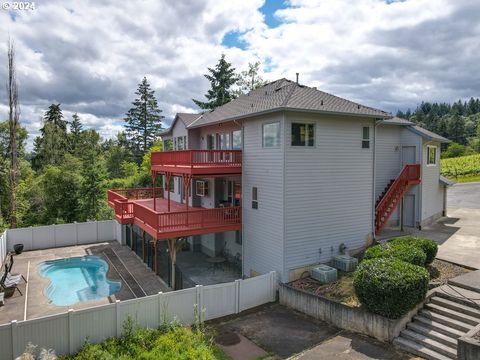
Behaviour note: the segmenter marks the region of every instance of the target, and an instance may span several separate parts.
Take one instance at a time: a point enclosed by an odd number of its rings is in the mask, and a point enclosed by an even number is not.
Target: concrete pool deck
[[[23,295],[16,291],[13,296],[5,299],[5,305],[0,307],[0,325],[15,320],[20,321],[65,312],[69,309],[79,309],[111,303],[117,300],[125,300],[155,294],[161,291],[169,291],[164,283],[131,250],[114,241],[97,244],[86,245],[30,251],[14,256],[14,265],[11,273],[20,273],[27,278],[28,284],[21,282],[19,288]],[[38,271],[38,265],[43,261],[82,256],[87,255],[97,255],[103,258],[109,265],[108,279],[122,281],[122,287],[116,294],[109,297],[97,300],[87,301],[64,307],[52,305],[49,300],[44,294],[44,290],[48,285],[50,280],[41,276]]]

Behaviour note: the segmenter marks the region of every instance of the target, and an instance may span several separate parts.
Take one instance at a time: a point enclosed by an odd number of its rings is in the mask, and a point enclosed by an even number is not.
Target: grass
[[[151,329],[133,328],[132,323],[128,321],[124,327],[124,335],[119,338],[111,338],[99,344],[91,344],[87,343],[77,354],[60,358],[66,360],[111,360],[115,359],[124,360],[132,360],[137,359],[150,360],[167,360],[171,359],[186,360],[194,359],[211,360],[231,360],[231,358],[221,349],[214,344],[212,339],[206,335],[203,328],[185,327],[178,324],[167,324],[158,329]]]
[[[454,180],[456,182],[461,183],[478,182],[480,182],[480,175],[474,175],[470,176],[461,176],[455,179],[451,179]]]

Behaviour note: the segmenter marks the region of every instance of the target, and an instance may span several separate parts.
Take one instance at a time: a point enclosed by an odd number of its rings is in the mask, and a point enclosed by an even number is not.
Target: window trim
[[[437,154],[438,156],[438,147],[434,145],[427,145],[426,162],[426,166],[429,167],[436,167],[438,163]],[[435,152],[434,163],[430,163],[430,149],[435,149]]]
[[[290,124],[290,147],[295,148],[314,148],[317,146],[316,135],[317,130],[316,129],[316,124],[317,123],[313,122],[292,121]],[[305,141],[305,145],[295,145],[291,142],[293,142],[293,134],[292,136],[293,128],[294,124],[307,126],[306,127],[306,132],[309,126],[309,125],[313,125],[313,145],[308,145],[308,133],[306,133]]]
[[[207,180],[197,180],[195,186],[195,191],[197,196],[206,197],[210,196],[209,195],[209,181]]]
[[[370,126],[366,125],[362,125],[361,132],[362,132],[361,149],[365,149],[366,150],[370,149],[371,139],[371,133]],[[364,129],[367,128],[368,130],[368,138],[364,138]],[[366,147],[364,147],[364,142],[368,142],[368,146]]]
[[[279,121],[272,121],[270,122],[266,122],[262,123],[262,148],[271,149],[279,149],[281,146],[281,122]],[[265,126],[269,125],[273,125],[271,124],[278,124],[278,145],[274,146],[265,146]]]
[[[239,130],[236,130],[232,131],[231,138],[231,144],[232,150],[242,150],[243,146],[243,141],[242,136],[243,132],[240,128]],[[238,147],[234,146],[234,140],[235,134],[238,134],[239,132],[240,146]]]

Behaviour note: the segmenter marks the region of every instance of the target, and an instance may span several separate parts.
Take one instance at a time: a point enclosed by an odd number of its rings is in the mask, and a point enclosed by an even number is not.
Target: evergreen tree
[[[465,121],[463,117],[459,114],[455,113],[449,120],[447,124],[447,130],[450,141],[451,140],[459,144],[464,144],[466,143],[465,132]]]
[[[192,99],[196,105],[203,109],[212,110],[232,100],[235,96],[231,88],[238,80],[235,74],[235,70],[230,63],[225,60],[225,56],[223,53],[214,69],[208,68],[209,74],[203,74],[209,80],[211,88],[207,92],[205,96],[208,101],[204,102],[199,100]]]
[[[105,164],[102,158],[97,155],[95,151],[91,150],[86,152],[83,158],[83,166],[82,175],[83,179],[81,185],[80,192],[81,196],[80,205],[80,215],[83,220],[97,220],[101,218],[101,214],[105,211],[105,194],[106,186],[105,182],[106,178]]]
[[[60,104],[51,104],[46,112],[44,116],[44,124],[52,124],[56,127],[62,131],[66,133],[67,129],[67,121],[64,120],[64,117],[62,111],[60,107]],[[42,134],[45,132],[44,128],[41,129]]]
[[[141,161],[143,155],[152,145],[162,129],[162,119],[165,117],[161,115],[162,110],[159,109],[157,101],[154,95],[154,91],[150,89],[150,86],[145,76],[135,92],[138,96],[133,103],[133,107],[127,112],[125,117],[127,138],[130,142],[130,146],[137,161]]]
[[[70,142],[72,153],[76,153],[76,149],[77,150],[81,140],[81,135],[83,128],[80,118],[76,112],[72,117],[72,121],[70,124]]]

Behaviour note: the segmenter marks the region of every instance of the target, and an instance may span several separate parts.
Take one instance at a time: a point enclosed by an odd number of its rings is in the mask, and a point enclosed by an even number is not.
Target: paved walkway
[[[226,320],[210,323],[209,327],[214,330],[220,339],[225,335],[224,344],[229,337],[235,338],[230,333],[250,339],[245,344],[245,353],[241,350],[239,341],[232,341],[233,346],[237,346],[235,360],[252,360],[257,359],[256,352],[258,348],[252,347],[251,341],[262,348],[271,355],[271,359],[330,359],[349,360],[360,359],[364,360],[375,359],[404,360],[413,359],[411,356],[398,351],[390,344],[383,343],[371,338],[340,329],[325,322],[317,320],[278,304],[271,304],[255,310],[249,313],[236,316]],[[223,346],[228,353],[233,355],[233,352],[227,350],[230,346]]]

